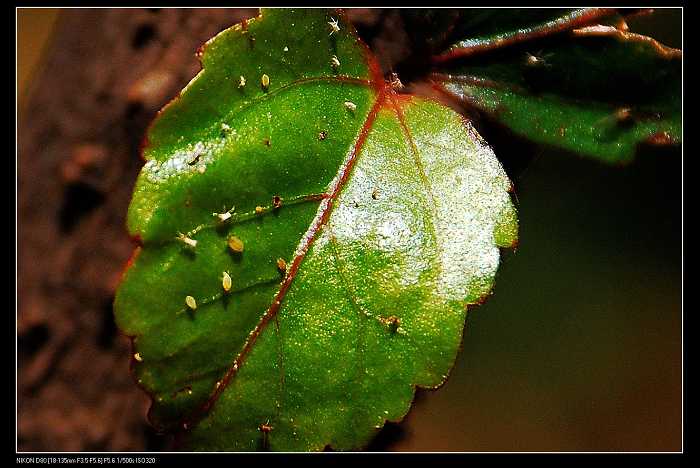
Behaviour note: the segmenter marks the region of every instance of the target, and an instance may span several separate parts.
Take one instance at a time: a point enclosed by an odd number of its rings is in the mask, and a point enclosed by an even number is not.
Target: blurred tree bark
[[[165,447],[166,439],[156,436],[144,420],[149,398],[135,386],[128,369],[129,340],[117,333],[112,316],[112,296],[133,246],[126,233],[125,216],[133,185],[142,163],[138,149],[148,124],[158,110],[194,76],[200,67],[194,54],[199,46],[219,31],[255,14],[257,10],[217,9],[76,9],[63,11],[39,73],[34,78],[24,108],[19,110],[18,141],[18,446],[19,450],[83,451],[156,450]]]

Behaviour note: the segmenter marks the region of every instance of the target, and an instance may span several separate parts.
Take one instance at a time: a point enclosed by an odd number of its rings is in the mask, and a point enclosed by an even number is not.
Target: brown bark
[[[142,164],[138,149],[147,125],[157,111],[193,77],[200,67],[194,54],[199,45],[224,28],[256,14],[255,10],[215,9],[176,10],[108,9],[63,10],[42,68],[32,84],[31,93],[19,116],[18,153],[18,450],[144,450],[165,448],[166,438],[156,436],[145,420],[149,398],[135,386],[128,369],[129,340],[116,332],[112,312],[113,295],[125,263],[133,248],[125,228],[125,216],[135,178]]]

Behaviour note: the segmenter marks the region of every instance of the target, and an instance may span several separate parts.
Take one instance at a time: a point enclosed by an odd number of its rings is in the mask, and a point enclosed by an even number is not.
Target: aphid
[[[340,65],[340,62],[337,56],[335,55],[333,55],[330,62],[333,69],[337,69]]]
[[[255,208],[255,212],[256,214],[260,214],[263,213],[264,210],[263,207],[260,206],[256,206]]]
[[[277,261],[277,266],[281,273],[287,272],[286,271],[287,265],[286,261],[282,258],[278,258]]]
[[[239,79],[238,89],[239,88],[241,88],[245,86],[246,85],[246,81],[245,77],[241,75]]]
[[[264,433],[270,433],[273,428],[274,427],[270,425],[268,421],[267,423],[264,423],[259,426],[259,430]]]
[[[379,195],[379,192],[377,188],[374,188],[372,192],[371,197],[375,200],[377,200]]]
[[[328,23],[331,28],[331,32],[330,32],[329,36],[332,35],[332,34],[340,31],[340,28],[338,22],[335,18],[331,18],[331,21],[329,22]]]
[[[282,205],[282,199],[279,195],[275,195],[273,198],[273,204],[274,208],[280,208]]]
[[[349,101],[345,101],[344,104],[345,107],[352,112],[354,112],[355,111],[357,107],[354,103]]]
[[[189,247],[194,248],[196,247],[197,243],[197,241],[193,239],[189,238],[189,237],[182,233],[178,233],[178,237],[177,239],[179,240]]]
[[[244,245],[243,241],[239,238],[235,236],[230,236],[227,241],[228,245],[231,250],[232,251],[236,253],[242,253],[244,249]]]
[[[391,87],[396,91],[401,91],[404,87],[403,83],[400,80],[397,73],[393,72],[392,71],[390,82]]]
[[[618,124],[623,124],[632,122],[632,110],[629,108],[621,108],[616,110],[614,115],[616,120]]]
[[[227,294],[230,290],[232,286],[232,280],[228,272],[224,271],[223,273],[222,280],[222,287]]]
[[[192,310],[196,310],[197,306],[196,300],[191,296],[189,294],[187,297],[186,295],[185,301],[186,305]]]
[[[271,142],[270,138],[265,138],[263,142],[265,145],[265,146],[269,147],[271,146]]]
[[[541,66],[546,64],[545,60],[529,53],[526,53],[527,57],[526,58],[526,64],[529,66]]]
[[[321,131],[318,135],[318,139],[321,141],[325,140],[327,136],[327,132],[325,131]]]
[[[141,356],[140,357],[140,353],[135,353],[134,355],[134,359],[139,362],[142,362],[143,360]]]
[[[220,213],[212,213],[214,217],[217,217],[221,223],[228,221],[231,217],[231,212],[227,211],[228,212]]]
[[[268,75],[267,74],[263,74],[261,78],[261,84],[263,88],[263,89],[267,90],[269,86],[270,83],[270,79]]]
[[[388,327],[391,332],[394,333],[398,331],[401,322],[400,318],[393,315],[390,316],[383,320],[384,322]]]

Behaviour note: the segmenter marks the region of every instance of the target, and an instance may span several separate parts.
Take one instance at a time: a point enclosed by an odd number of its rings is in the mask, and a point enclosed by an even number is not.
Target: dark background
[[[612,167],[553,150],[503,142],[494,136],[491,142],[514,180],[521,225],[519,249],[505,254],[492,298],[469,313],[463,346],[448,382],[438,392],[419,391],[413,408],[402,424],[389,424],[371,446],[372,450],[447,451],[675,451],[681,449],[682,370],[681,365],[681,150],[643,153],[628,167]],[[135,385],[128,371],[129,342],[114,327],[111,303],[124,264],[133,249],[123,223],[133,185],[142,163],[137,150],[147,125],[157,111],[195,75],[199,67],[194,53],[198,46],[219,31],[257,12],[231,9],[162,10],[19,9],[18,14],[18,399],[18,447],[20,451],[161,450],[170,447],[168,438],[155,434],[145,421],[148,399]],[[397,11],[351,10],[349,15],[376,52],[386,70],[412,53]],[[668,45],[680,48],[681,12],[675,8],[629,22],[633,30],[652,34]]]

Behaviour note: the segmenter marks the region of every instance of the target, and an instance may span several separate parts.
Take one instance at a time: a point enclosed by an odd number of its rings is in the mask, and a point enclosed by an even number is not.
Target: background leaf
[[[607,26],[593,26],[569,32],[567,36],[531,41],[467,57],[462,61],[444,64],[432,77],[441,90],[484,112],[493,120],[508,127],[520,136],[609,162],[626,162],[632,158],[639,144],[676,144],[681,142],[681,51],[664,46],[649,38]]]
[[[143,242],[118,292],[114,306],[120,328],[135,339],[134,371],[139,382],[155,399],[149,416],[157,427],[189,430],[191,448],[221,450],[318,450],[328,445],[343,449],[363,446],[386,419],[401,419],[410,406],[415,386],[437,386],[444,381],[459,347],[467,304],[479,303],[491,290],[501,247],[513,246],[517,232],[515,211],[509,197],[510,183],[490,149],[458,115],[437,103],[397,95],[384,84],[371,57],[342,20],[337,15],[315,10],[270,10],[254,21],[225,31],[208,44],[202,55],[204,69],[162,113],[151,128],[144,154],[148,161],[138,179],[129,213],[129,230]],[[243,243],[243,252],[232,252],[227,242],[233,235]],[[223,290],[224,271],[231,279],[231,291]],[[196,310],[185,304],[187,295],[196,301]]]
[[[470,50],[501,47],[507,43],[521,41],[526,37],[536,37],[542,35],[547,35],[592,23],[610,17],[617,17],[616,9],[606,8],[565,9],[557,8],[539,9],[535,8],[463,8],[459,9],[402,9],[401,14],[414,45],[420,51],[427,49],[431,54],[444,54],[443,60]]]

